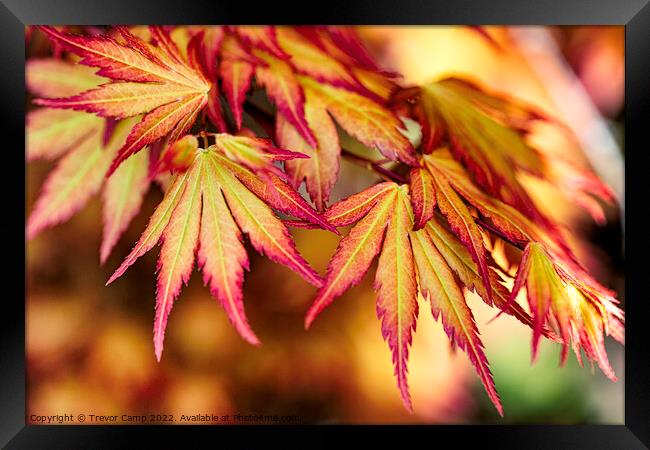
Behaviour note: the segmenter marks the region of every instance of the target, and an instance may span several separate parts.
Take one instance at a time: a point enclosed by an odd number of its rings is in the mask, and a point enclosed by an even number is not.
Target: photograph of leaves
[[[615,192],[587,167],[546,152],[527,139],[532,129],[540,123],[566,134],[572,131],[559,119],[517,97],[517,92],[497,92],[464,77],[452,76],[419,85],[405,83],[398,73],[379,65],[353,26],[158,26],[66,27],[40,26],[27,28],[27,38],[39,32],[51,48],[50,55],[26,59],[26,85],[33,98],[26,120],[26,161],[56,160],[27,216],[26,235],[29,243],[44,230],[70,220],[93,196],[101,196],[103,230],[98,262],[105,264],[151,189],[164,193],[137,240],[100,289],[110,289],[143,255],[158,248],[152,349],[158,362],[164,357],[166,328],[174,319],[172,308],[195,270],[238,334],[253,347],[265,344],[247,318],[243,288],[252,250],[291,270],[315,288],[311,305],[304,309],[304,333],[310,333],[313,324],[337,306],[336,300],[373,271],[377,326],[391,353],[396,385],[406,410],[411,411],[416,401],[409,392],[409,354],[419,315],[431,314],[446,333],[451,348],[466,354],[497,413],[506,416],[467,293],[475,293],[493,310],[495,323],[509,315],[530,331],[532,361],[542,340],[552,342],[562,365],[573,352],[579,362],[598,367],[612,382],[617,380],[604,345],[606,335],[624,344],[624,313],[613,289],[602,285],[573,250],[572,233],[535,201],[521,179],[522,175],[557,187],[572,204],[587,211],[598,225],[605,222],[604,206],[616,204]],[[296,246],[291,229],[326,230],[339,240],[324,273],[319,273]],[[341,168],[344,161],[370,173],[375,181],[340,199],[332,192],[345,175]],[[482,27],[465,27],[492,45]],[[509,255],[505,267],[499,252]]]

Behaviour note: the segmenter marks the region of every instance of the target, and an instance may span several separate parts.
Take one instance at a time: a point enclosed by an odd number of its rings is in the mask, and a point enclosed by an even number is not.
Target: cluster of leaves
[[[242,242],[244,233],[255,249],[289,268],[320,289],[304,321],[307,327],[337,297],[359,282],[379,254],[374,284],[382,333],[392,352],[398,386],[407,409],[412,409],[407,380],[408,355],[420,304],[429,301],[433,316],[440,319],[451,343],[467,353],[498,412],[503,413],[477,326],[462,289],[477,293],[486,303],[532,327],[534,359],[541,335],[562,345],[562,362],[570,345],[581,362],[581,351],[615,381],[604,347],[605,334],[624,342],[623,317],[613,293],[594,281],[573,254],[562,229],[538,208],[517,176],[523,172],[555,183],[601,222],[605,216],[594,196],[610,203],[614,196],[593,174],[565,161],[556,162],[530,146],[525,139],[534,121],[553,121],[540,112],[463,80],[450,78],[419,87],[399,87],[396,75],[378,68],[352,29],[343,27],[113,27],[102,33],[73,34],[53,27],[39,27],[66,58],[31,59],[27,64],[27,85],[38,106],[27,117],[27,160],[62,158],[47,180],[26,227],[29,239],[48,226],[67,220],[103,187],[104,234],[100,255],[102,264],[138,210],[152,181],[158,182],[166,192],[138,242],[107,283],[121,276],[137,259],[160,242],[154,340],[156,357],[161,358],[167,319],[183,284],[187,283],[196,259],[204,280],[241,336],[253,345],[260,344],[245,316],[241,284],[249,260]],[[338,127],[371,152],[378,151],[385,159],[364,164],[387,179],[328,207],[330,192],[337,179],[342,156],[360,159],[343,148]],[[352,226],[342,239],[323,278],[313,270],[296,249],[286,225],[324,228],[338,234],[337,227]],[[489,251],[492,240],[503,240],[522,254],[512,290],[506,287],[509,276],[496,264]],[[524,286],[530,313],[515,301]],[[303,182],[313,206],[296,191]],[[267,102],[256,100],[256,92],[265,92]],[[278,212],[294,218],[281,219]]]

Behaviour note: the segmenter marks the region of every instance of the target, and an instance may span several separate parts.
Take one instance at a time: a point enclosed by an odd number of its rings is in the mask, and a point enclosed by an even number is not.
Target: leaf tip
[[[304,324],[305,330],[310,329],[313,323],[316,318],[320,313],[324,307],[322,303],[317,299],[312,305],[308,311],[305,317]]]
[[[241,330],[240,328],[236,328],[242,338],[247,342],[252,345],[256,347],[261,347],[262,343],[256,335],[250,328],[246,330]]]
[[[35,98],[32,102],[34,105],[43,106],[49,106],[50,102],[46,99],[39,98]]]
[[[412,402],[410,395],[408,391],[408,387],[406,388],[407,390],[405,391],[400,389],[401,393],[402,401],[406,410],[411,414],[415,413],[414,412]]]
[[[164,330],[161,332],[154,332],[154,351],[156,358],[157,362],[160,362],[161,360],[164,347]]]
[[[118,269],[119,270],[115,271],[107,281],[105,284],[105,286],[107,286],[121,276],[120,270]]]
[[[497,411],[502,418],[504,417],[504,413],[503,408],[500,402],[501,401],[494,402],[493,400],[493,403]]]
[[[30,220],[29,219],[26,229],[25,236],[27,241],[29,241],[33,239],[40,231],[40,227],[34,225],[34,221]]]
[[[533,341],[531,355],[531,365],[535,363],[537,359],[538,353],[538,348],[539,338],[535,339],[534,337]]]
[[[315,317],[313,313],[312,315],[311,309],[309,310],[307,314],[304,321],[304,328],[305,330],[309,330],[312,324]]]
[[[318,218],[320,223],[319,223],[324,229],[333,233],[338,236],[342,236],[335,226],[325,219],[323,219],[319,214]]]
[[[104,266],[109,256],[110,256],[111,248],[109,248],[105,245],[102,245],[100,249],[100,255],[99,259],[100,261],[100,266]]]

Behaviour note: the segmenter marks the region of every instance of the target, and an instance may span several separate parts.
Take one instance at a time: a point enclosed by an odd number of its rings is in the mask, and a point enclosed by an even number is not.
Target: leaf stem
[[[207,149],[209,146],[208,135],[211,133],[206,133],[205,131],[201,131],[199,134],[199,136],[203,142],[203,148]]]
[[[351,162],[367,169],[375,172],[388,181],[392,181],[401,184],[406,184],[407,182],[406,178],[390,170],[383,167],[377,162],[365,158],[355,154],[344,148],[341,148],[341,155]]]
[[[498,237],[514,246],[523,251],[525,248],[524,244],[512,240],[499,230],[490,224],[486,222],[480,218],[476,218],[474,219],[477,224]]]

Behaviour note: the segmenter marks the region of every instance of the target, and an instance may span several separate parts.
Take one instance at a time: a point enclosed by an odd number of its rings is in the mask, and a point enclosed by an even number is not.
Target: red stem
[[[475,218],[475,222],[479,225],[498,237],[516,247],[523,251],[525,247],[522,243],[513,241],[509,238],[503,233],[495,227],[479,218]]]
[[[340,154],[351,162],[356,164],[369,170],[375,171],[378,174],[383,178],[389,181],[393,181],[400,184],[406,184],[408,181],[400,175],[390,170],[383,167],[378,163],[355,154],[343,148],[342,149]]]

